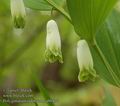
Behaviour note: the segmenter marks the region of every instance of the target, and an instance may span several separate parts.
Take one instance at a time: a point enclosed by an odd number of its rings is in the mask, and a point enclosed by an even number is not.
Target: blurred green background
[[[9,89],[22,88],[32,88],[33,92],[35,98],[39,97],[39,98],[43,99],[41,93],[35,83],[32,77],[33,73],[37,73],[39,79],[47,90],[53,100],[54,99],[58,101],[54,104],[57,106],[115,106],[116,101],[116,106],[120,106],[119,100],[120,94],[120,89],[111,86],[106,84],[102,81],[97,81],[93,83],[89,82],[82,83],[78,82],[78,74],[79,70],[76,57],[76,42],[80,39],[75,33],[73,28],[67,20],[58,13],[56,12],[51,16],[50,12],[44,12],[34,11],[27,8],[27,19],[25,28],[22,30],[18,29],[14,29],[13,23],[12,23],[10,11],[9,2],[5,0],[1,0],[0,7],[0,88],[2,89],[11,88]],[[56,63],[52,64],[45,62],[44,54],[45,50],[46,28],[46,22],[51,19],[55,19],[58,24],[60,31],[62,42],[62,51],[64,60],[63,64]],[[25,103],[5,104],[1,102],[0,106],[34,106],[34,103],[29,104]],[[39,106],[47,106],[47,103],[39,103]],[[0,93],[0,97],[2,98],[3,93]]]

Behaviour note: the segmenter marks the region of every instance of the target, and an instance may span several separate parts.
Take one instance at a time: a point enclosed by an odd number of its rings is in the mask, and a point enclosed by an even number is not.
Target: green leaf
[[[109,88],[108,84],[104,83],[104,88],[105,98],[104,98],[102,106],[117,106],[117,105],[114,98],[113,97],[110,91],[109,92]]]
[[[120,13],[117,11],[113,11],[112,15],[109,17],[107,21],[101,29],[97,34],[96,38],[98,45],[101,50],[103,55],[106,60],[106,62],[104,62],[102,58],[100,56],[97,50],[94,46],[91,49],[93,56],[95,67],[96,70],[99,76],[108,82],[112,84],[118,86],[116,87],[120,87],[120,28],[119,30],[120,26]],[[107,65],[104,64],[107,63]]]
[[[0,106],[10,106],[6,103],[4,103],[0,101]],[[2,99],[1,98],[1,100],[2,100]]]
[[[114,99],[111,94],[109,90],[107,89],[105,89],[105,99],[102,106],[117,106]]]
[[[110,12],[117,0],[67,0],[68,9],[73,23],[74,25],[75,30],[78,35],[87,40],[93,40],[93,39],[101,24],[103,23]]]
[[[24,4],[25,2],[26,7],[37,10],[46,11],[50,11],[52,8],[52,6],[44,0],[24,0]],[[64,1],[65,0],[53,0],[56,4],[61,5],[63,5]]]

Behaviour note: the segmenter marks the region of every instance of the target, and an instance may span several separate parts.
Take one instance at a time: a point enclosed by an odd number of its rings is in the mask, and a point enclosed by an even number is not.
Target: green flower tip
[[[14,17],[13,21],[14,23],[14,27],[17,28],[24,28],[25,24],[25,18],[20,16],[16,17],[18,16]]]
[[[53,63],[57,61],[61,63],[63,63],[63,60],[61,51],[55,51],[48,49],[45,51],[45,60],[51,63]]]
[[[95,81],[96,77],[96,71],[93,69],[86,70],[88,69],[84,69],[80,71],[78,77],[79,82],[84,82],[90,80],[91,81]]]

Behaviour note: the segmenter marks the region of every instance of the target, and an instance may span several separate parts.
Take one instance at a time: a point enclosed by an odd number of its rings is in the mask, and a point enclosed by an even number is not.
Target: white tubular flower
[[[25,24],[25,20],[26,14],[25,8],[23,0],[11,0],[11,13],[14,24],[15,27],[18,28],[24,28]]]
[[[96,77],[96,72],[93,67],[93,61],[91,53],[88,45],[86,41],[84,40],[80,40],[79,42],[78,40],[77,49],[77,58],[80,70],[78,78],[80,82],[88,80],[94,80]]]
[[[61,50],[61,41],[58,27],[55,21],[54,20],[50,20],[49,22],[48,20],[47,26],[47,30],[46,45],[46,53],[45,51],[46,60],[50,62],[51,63],[55,62],[56,61],[60,61],[58,62],[63,63],[62,55]]]

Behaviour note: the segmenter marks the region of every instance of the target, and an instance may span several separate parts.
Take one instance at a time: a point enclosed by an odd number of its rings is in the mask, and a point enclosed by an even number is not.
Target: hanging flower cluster
[[[49,20],[47,24],[47,28],[46,45],[45,57],[47,62],[53,63],[57,61],[61,63],[63,63],[63,59],[61,49],[61,40],[59,30],[57,24],[54,20]],[[92,56],[88,45],[86,41],[87,40],[80,40],[79,42],[78,40],[77,47],[77,58],[80,70],[78,77],[79,81],[94,80],[96,77],[96,71],[94,69]],[[11,0],[11,11],[12,17],[14,24],[15,27],[18,28],[24,28],[25,24],[25,19],[26,15],[25,8],[23,1],[24,0]]]
[[[80,70],[78,77],[78,78],[80,82],[88,80],[95,80],[96,76],[96,71],[94,69],[92,56],[88,45],[86,41],[87,40],[80,40],[79,42],[78,40],[77,47],[77,58]],[[46,60],[50,62],[51,63],[55,62],[56,61],[60,61],[58,62],[63,63],[62,55],[61,50],[61,43],[60,36],[57,24],[56,23],[54,20],[50,20],[49,22],[48,20],[47,26],[47,30],[46,45]]]
[[[25,24],[25,20],[26,14],[25,7],[23,1],[24,0],[11,0],[11,9],[12,19],[14,23],[15,28],[24,28]]]

